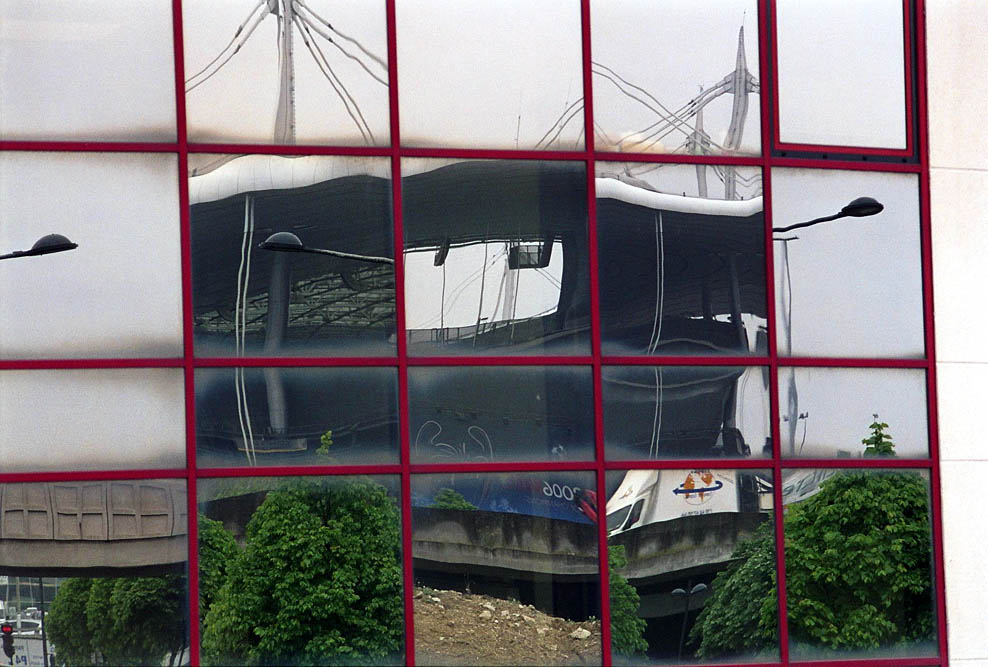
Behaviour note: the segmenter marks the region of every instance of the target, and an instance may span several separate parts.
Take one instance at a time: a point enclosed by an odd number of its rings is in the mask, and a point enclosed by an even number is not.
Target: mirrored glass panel
[[[394,477],[307,477],[303,478],[243,477],[198,480],[199,610],[202,661],[207,664],[354,664],[403,665],[404,623],[398,479]]]
[[[602,370],[604,422],[606,454],[608,459],[635,459],[735,457],[771,457],[769,418],[768,369],[763,367],[629,366],[605,366]]]
[[[780,0],[775,4],[778,76],[778,110],[779,134],[781,142],[900,149],[907,148],[904,59],[903,0],[870,0],[866,2],[836,3],[817,0]]]
[[[805,469],[783,471],[783,488],[787,603],[790,656],[798,660],[869,659],[935,656],[938,652],[935,601],[929,477],[925,470],[823,470]]]
[[[390,173],[387,159],[377,158],[190,155],[193,301],[196,353],[203,356],[296,356],[385,355],[395,353],[394,271]]]
[[[919,369],[827,368],[789,368],[779,369],[780,430],[783,455],[816,458],[839,457],[893,457],[916,458],[929,456],[925,371]]]
[[[128,665],[187,664],[189,660],[187,568],[188,554],[186,481],[174,479],[36,482],[0,484],[0,596],[5,624],[12,626],[12,653],[6,653],[12,665]]]
[[[592,472],[541,472],[533,473],[414,475],[412,479],[412,536],[415,571],[415,651],[417,664],[438,665],[601,664],[600,600],[594,477]]]
[[[700,3],[678,0],[657,3],[644,0],[596,0],[591,3],[593,63],[595,148],[607,151],[703,154],[757,154],[760,149],[760,83],[758,44],[758,12],[755,0],[717,0]]]
[[[588,354],[590,321],[587,235],[586,176],[583,163],[524,161],[456,161],[413,159],[403,161],[403,208],[406,323],[410,355],[493,354]]]
[[[918,180],[916,175],[849,171],[776,169],[773,173],[772,197],[778,350],[780,355],[851,357],[921,357],[924,353],[923,301]]]
[[[183,468],[186,463],[185,440],[185,403],[183,373],[182,369],[88,369],[84,370],[8,370],[0,372],[0,455],[4,472],[168,468]]]
[[[0,297],[0,358],[15,358],[160,357],[182,355],[181,264],[177,170],[176,158],[170,155],[8,152],[0,153]]]
[[[4,1],[0,7],[0,140],[60,140],[175,141],[175,82],[173,45],[172,4],[166,0],[121,3],[110,0],[83,0],[76,2],[28,2]]]
[[[206,0],[183,3],[186,88],[189,141],[292,144],[387,145],[389,141],[387,43],[385,5],[384,1],[274,0],[242,3],[235,0]]]
[[[394,368],[353,368],[201,368],[196,370],[196,427],[197,463],[201,466],[306,465],[334,465],[350,463],[398,463],[397,373]]]
[[[530,460],[559,461],[588,460],[594,456],[593,385],[590,367],[545,366],[517,366],[511,367],[412,367],[408,369],[409,423],[413,462],[429,463],[494,462]]]
[[[402,145],[413,146],[569,150],[583,148],[582,47],[580,4],[564,0],[543,0],[533,3],[522,0],[494,3],[465,3],[452,0],[404,0],[396,5],[398,74],[401,84],[399,99]]]
[[[615,664],[652,664],[743,661],[778,662],[776,567],[771,475],[769,470],[613,470],[607,474],[607,516],[612,648]]]
[[[596,183],[602,349],[606,355],[730,355],[767,354],[763,201],[760,170],[753,168],[707,165],[697,166],[617,163],[598,163]]]

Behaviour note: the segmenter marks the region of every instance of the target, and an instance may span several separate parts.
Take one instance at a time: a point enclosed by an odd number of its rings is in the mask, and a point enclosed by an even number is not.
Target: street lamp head
[[[48,234],[37,240],[29,250],[23,252],[23,256],[36,256],[72,250],[79,246],[61,234]]]
[[[259,245],[259,248],[267,250],[286,252],[304,252],[306,249],[299,238],[294,233],[281,231],[283,232],[277,232],[269,236],[264,242]]]
[[[841,209],[840,213],[842,216],[861,217],[873,216],[881,212],[884,208],[883,204],[870,197],[860,197],[855,199]]]

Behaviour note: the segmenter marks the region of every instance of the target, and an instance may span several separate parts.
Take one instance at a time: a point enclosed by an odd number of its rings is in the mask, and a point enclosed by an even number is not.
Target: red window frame
[[[760,365],[770,369],[770,406],[773,458],[733,460],[728,465],[738,469],[771,468],[777,482],[785,468],[899,468],[929,471],[931,486],[934,574],[939,655],[935,657],[799,662],[804,665],[947,665],[947,650],[933,320],[928,141],[927,124],[924,0],[904,0],[907,149],[897,150],[779,143],[777,82],[775,69],[774,8],[773,0],[758,0],[760,73],[772,88],[764,87],[760,106],[761,154],[753,157],[632,154],[596,151],[594,144],[590,0],[575,0],[581,4],[585,149],[560,151],[403,148],[400,143],[395,0],[386,0],[391,144],[387,147],[302,146],[188,143],[185,105],[182,0],[172,0],[177,133],[175,142],[29,141],[0,141],[0,151],[143,152],[176,154],[178,161],[183,311],[183,357],[159,359],[72,359],[0,361],[0,369],[181,368],[185,373],[186,467],[177,469],[0,473],[0,482],[173,478],[187,481],[189,520],[188,580],[190,609],[198,609],[197,479],[250,476],[387,474],[399,476],[404,587],[406,663],[415,662],[411,508],[412,474],[461,471],[486,472],[578,470],[595,472],[598,498],[603,497],[606,471],[634,468],[675,469],[724,466],[724,459],[607,461],[604,449],[601,369],[603,365]],[[402,252],[395,252],[397,355],[391,358],[202,358],[194,355],[189,196],[187,159],[190,152],[377,156],[390,158],[395,249],[403,248],[401,160],[405,157],[471,158],[575,161],[586,165],[591,305],[591,354],[577,356],[495,357],[409,357],[407,350]],[[761,168],[763,177],[767,318],[769,350],[768,356],[699,358],[674,356],[635,357],[605,356],[601,351],[594,163],[604,160],[738,165]],[[771,171],[778,166],[910,173],[919,176],[925,339],[925,357],[918,359],[791,358],[777,355],[776,346],[771,194]],[[401,463],[370,465],[198,469],[196,461],[195,404],[195,369],[238,366],[394,366],[398,372]],[[409,457],[407,374],[409,366],[544,365],[568,364],[592,367],[593,376],[596,460],[588,462],[414,464]],[[928,405],[929,457],[916,459],[815,459],[783,460],[780,451],[778,380],[780,370],[792,366],[820,366],[840,368],[909,368],[925,370]],[[758,663],[767,665],[790,664],[787,626],[781,483],[773,485],[779,600],[780,662]],[[611,664],[606,521],[597,522],[604,665]],[[199,629],[194,612],[188,620],[192,664],[199,664]],[[784,151],[804,152],[805,157],[788,157]],[[826,159],[825,152],[839,153],[839,160]]]

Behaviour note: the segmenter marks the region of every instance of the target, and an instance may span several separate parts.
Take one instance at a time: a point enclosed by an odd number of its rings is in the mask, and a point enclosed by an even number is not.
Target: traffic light
[[[9,624],[5,623],[0,626],[0,633],[2,633],[2,645],[3,651],[8,658],[13,658],[15,651],[13,643],[13,626]]]

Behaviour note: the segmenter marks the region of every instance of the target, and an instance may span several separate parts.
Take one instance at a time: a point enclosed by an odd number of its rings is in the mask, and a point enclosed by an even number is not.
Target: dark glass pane
[[[900,470],[845,470],[790,470],[784,472],[786,575],[790,655],[798,659],[870,659],[937,655],[937,625],[934,601],[929,479],[926,471]]]
[[[636,664],[751,661],[778,661],[776,573],[770,472],[762,470],[633,470],[608,472],[607,515],[613,660],[621,664]]]
[[[868,357],[921,357],[924,353],[923,298],[918,178],[911,174],[795,169],[777,169],[772,171],[776,312],[779,354],[797,356]],[[858,209],[850,206],[861,197],[870,197],[885,207],[876,213],[876,207]],[[849,207],[854,214],[841,214]]]
[[[597,200],[602,346],[605,354],[624,355],[741,355],[766,353],[764,226],[760,171],[754,169],[714,166],[667,166],[602,163],[597,165],[596,194]]]
[[[600,151],[713,154],[758,153],[760,146],[759,108],[758,11],[755,0],[677,0],[658,2],[643,0],[595,0],[592,4],[595,146]]]
[[[412,478],[412,523],[415,566],[415,637],[416,663],[427,665],[601,664],[599,573],[597,552],[596,501],[593,472],[543,472],[535,473],[417,475]]]
[[[198,464],[202,466],[266,465],[318,465],[388,463],[398,463],[397,375],[394,368],[226,368],[198,369],[196,373],[196,435]]]
[[[476,161],[445,163],[438,160],[406,160],[403,164],[403,185],[406,318],[410,354],[584,354],[589,352],[589,293],[585,170],[581,163],[522,161]]]
[[[606,451],[608,459],[688,458],[770,456],[768,402],[768,369],[757,367],[696,367],[674,366],[654,367],[630,366],[626,367],[603,367],[602,372]]]
[[[926,377],[924,370],[911,369],[788,368],[779,370],[780,431],[783,455],[815,458],[876,456],[925,457],[929,455],[927,414]]]
[[[208,356],[270,356],[381,355],[394,354],[394,315],[393,235],[389,171],[387,159],[334,157],[202,156],[193,157],[190,181],[193,294],[197,354]],[[295,235],[278,237],[273,249],[259,247],[277,233]],[[285,248],[285,238],[296,245]]]
[[[402,664],[404,639],[400,524],[397,477],[280,478],[243,477],[198,481],[201,649],[204,664]]]
[[[413,461],[427,463],[480,462],[535,460],[588,460],[593,458],[593,386],[590,367],[526,367],[413,367],[408,370],[409,424]]]
[[[34,482],[0,484],[0,614],[13,628],[12,665],[68,664],[187,664],[189,659],[188,630],[189,615],[187,581],[188,542],[186,486],[184,480],[139,480]]]

